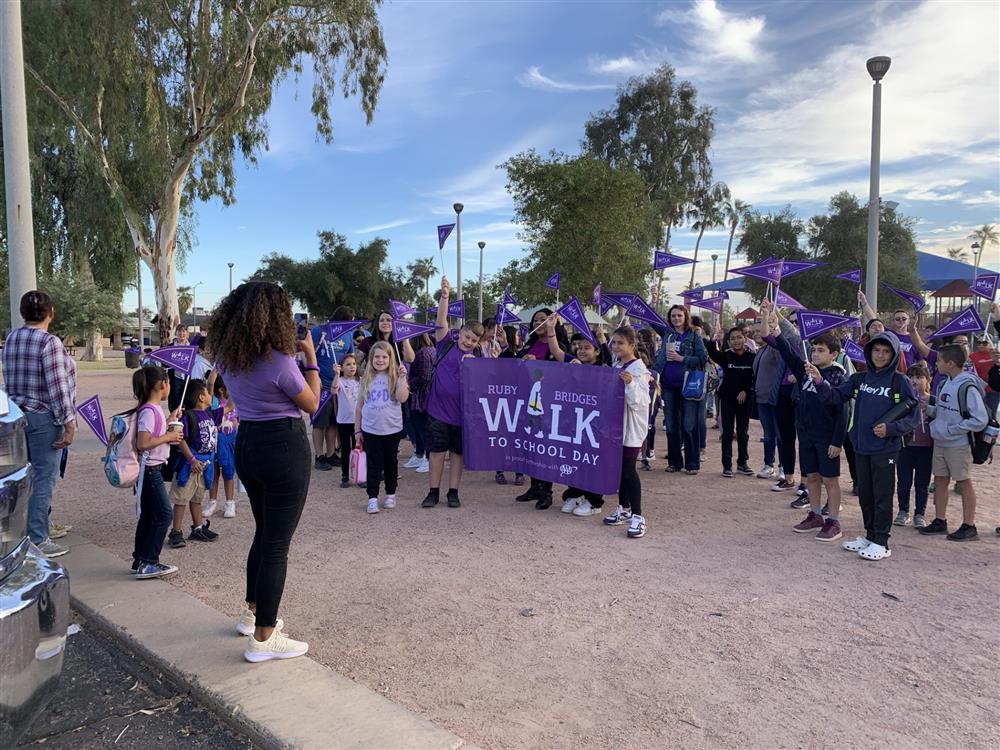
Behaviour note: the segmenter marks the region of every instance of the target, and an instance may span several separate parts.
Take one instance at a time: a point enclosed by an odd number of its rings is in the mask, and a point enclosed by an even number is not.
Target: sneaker
[[[421,504],[421,507],[425,508],[429,508],[433,507],[438,504],[439,500],[439,492],[433,490],[428,492],[427,496],[424,499]]]
[[[251,635],[248,639],[248,643],[244,653],[244,658],[249,662],[256,663],[276,659],[288,659],[303,656],[308,652],[308,643],[294,640],[286,636],[276,627],[267,641],[258,641]]]
[[[53,540],[65,537],[67,533],[73,529],[73,525],[68,525],[53,523],[51,523],[49,529],[50,530],[49,539]]]
[[[891,550],[884,546],[874,543],[870,543],[866,548],[859,551],[858,554],[861,558],[872,561],[879,561],[887,558],[891,556]]]
[[[821,530],[815,537],[816,540],[823,542],[832,542],[842,537],[842,532],[840,524],[838,520],[827,518]]]
[[[857,484],[853,483],[852,482],[851,495],[854,496],[858,496]]]
[[[655,452],[652,450],[647,450],[645,458],[651,462],[655,461]]]
[[[822,516],[810,510],[804,520],[794,526],[792,530],[797,533],[808,533],[818,529],[822,529],[825,525]]]
[[[170,548],[181,548],[186,546],[186,542],[182,531],[178,530],[172,530],[168,533],[167,544]]]
[[[210,531],[208,527],[209,521],[204,521],[202,525],[197,527],[192,525],[190,533],[187,538],[190,540],[208,542],[214,541],[217,539],[218,535]]]
[[[909,521],[909,513],[901,509],[896,515],[893,521],[893,525],[900,526],[906,526]]]
[[[613,514],[604,518],[603,523],[610,526],[616,526],[621,525],[632,518],[632,514],[630,510],[626,509],[619,505]]]
[[[745,465],[738,465],[736,472],[744,476],[754,476],[754,472],[749,466]]]
[[[248,609],[245,609],[238,621],[236,625],[236,632],[241,635],[246,636],[252,636],[255,629],[255,614]],[[283,619],[277,618],[275,628],[277,630],[282,630],[284,626]]]
[[[447,507],[452,508],[457,508],[461,506],[460,500],[458,494],[457,490],[449,490],[447,497]],[[551,496],[550,498],[550,505],[551,503]]]
[[[425,458],[421,460],[421,464],[416,468],[416,473],[428,473],[430,468],[429,459]]]
[[[515,497],[516,502],[529,502],[538,500],[538,496],[534,487],[530,487],[527,491]]]
[[[62,556],[68,553],[69,549],[58,544],[52,541],[50,537],[37,544],[36,546],[45,558],[51,559]]]
[[[757,478],[766,479],[770,479],[774,477],[775,473],[773,467],[765,465],[756,475]]]
[[[782,478],[771,487],[771,491],[780,492],[796,489],[798,485],[793,481],[786,478]]]
[[[204,518],[208,518],[212,516],[216,510],[218,505],[217,500],[211,499],[204,504],[202,512]]]
[[[178,571],[178,567],[174,565],[170,565],[159,563],[146,563],[139,566],[134,575],[134,579],[141,580],[166,577],[175,573]]]
[[[569,514],[573,512],[580,503],[583,502],[580,497],[570,497],[565,500],[560,512]]]
[[[809,497],[807,493],[805,496],[800,496],[793,500],[790,504],[790,508],[795,509],[802,509],[810,506],[811,502]]]
[[[947,534],[948,532],[947,521],[936,517],[930,524],[918,529],[919,533],[928,535],[937,534]]]
[[[644,517],[640,515],[632,515],[630,525],[627,531],[627,538],[641,538],[646,533],[647,525]]]
[[[514,486],[524,486],[524,474],[520,473],[515,473]]]
[[[842,543],[842,548],[850,552],[859,552],[872,543],[865,537],[859,536],[854,539],[855,540],[847,541]]]
[[[977,527],[974,525],[963,523],[957,530],[947,535],[946,539],[953,541],[966,541],[978,538]]]
[[[722,476],[726,478],[733,478],[734,476],[733,470],[730,468],[725,468],[724,470],[723,468]]]
[[[828,503],[822,506],[821,511],[821,515],[825,517],[829,515],[829,507]]]
[[[396,506],[396,495],[387,495],[383,505],[384,509],[394,509]]]
[[[643,457],[640,462],[642,470],[647,471],[651,471],[652,467],[648,458]]]
[[[507,481],[504,472],[499,471],[495,473],[495,483],[499,485],[506,485]]]
[[[696,475],[700,472],[699,471],[698,469],[686,469],[684,470],[687,475]]]
[[[420,466],[423,461],[423,457],[414,454],[403,464],[403,468],[410,469],[414,469]]]
[[[547,510],[552,504],[552,496],[551,492],[542,495],[536,500],[535,509],[538,510]]]
[[[927,523],[924,516],[920,514],[915,514],[913,518],[913,527],[919,529],[927,527]]]
[[[378,500],[377,498],[370,498],[367,504],[367,514],[377,514],[380,510]]]
[[[235,501],[225,501],[224,505],[224,509],[223,518],[236,518],[236,505]]]
[[[321,471],[329,471],[333,468],[330,464],[326,456],[316,456],[314,463],[314,470]]]
[[[593,507],[589,501],[590,500],[582,499],[573,511],[573,515],[577,517],[590,517],[601,513],[602,509]]]

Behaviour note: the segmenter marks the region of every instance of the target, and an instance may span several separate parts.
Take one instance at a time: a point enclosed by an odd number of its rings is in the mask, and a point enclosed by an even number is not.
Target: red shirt
[[[970,354],[970,358],[977,374],[985,383],[988,382],[988,374],[993,365],[993,356],[991,352],[976,351]],[[987,392],[993,392],[987,386]]]

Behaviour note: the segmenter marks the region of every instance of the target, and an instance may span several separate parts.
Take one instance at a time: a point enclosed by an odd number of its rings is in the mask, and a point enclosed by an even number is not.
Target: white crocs
[[[870,543],[866,548],[858,552],[859,556],[866,560],[877,561],[885,559],[891,556],[891,550],[882,545],[874,543]]]
[[[858,553],[867,548],[871,543],[866,537],[858,536],[853,540],[842,542],[842,548],[848,551]]]

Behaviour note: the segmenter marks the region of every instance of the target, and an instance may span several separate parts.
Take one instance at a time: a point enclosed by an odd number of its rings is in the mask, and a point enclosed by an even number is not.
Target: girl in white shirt
[[[331,388],[337,399],[337,412],[336,419],[341,448],[341,464],[342,474],[341,489],[350,487],[349,474],[350,456],[355,446],[354,433],[355,415],[360,387],[357,361],[354,354],[346,354],[338,365],[334,365],[335,376]]]

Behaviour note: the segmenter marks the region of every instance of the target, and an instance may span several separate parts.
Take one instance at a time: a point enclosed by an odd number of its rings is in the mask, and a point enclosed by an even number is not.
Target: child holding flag
[[[172,549],[185,546],[182,528],[186,506],[190,507],[193,524],[188,539],[209,542],[217,540],[218,534],[210,530],[210,521],[202,516],[202,503],[206,490],[213,483],[215,455],[217,447],[218,424],[211,410],[212,394],[203,380],[189,381],[184,401],[182,440],[178,445],[183,458],[177,468],[170,494],[174,515],[173,527],[168,536],[168,544]]]
[[[334,365],[334,379],[331,386],[337,400],[337,409],[336,416],[339,441],[341,448],[341,489],[350,487],[349,475],[350,463],[350,454],[354,449],[356,442],[354,438],[355,421],[360,385],[357,362],[354,353],[345,354],[339,365]]]

